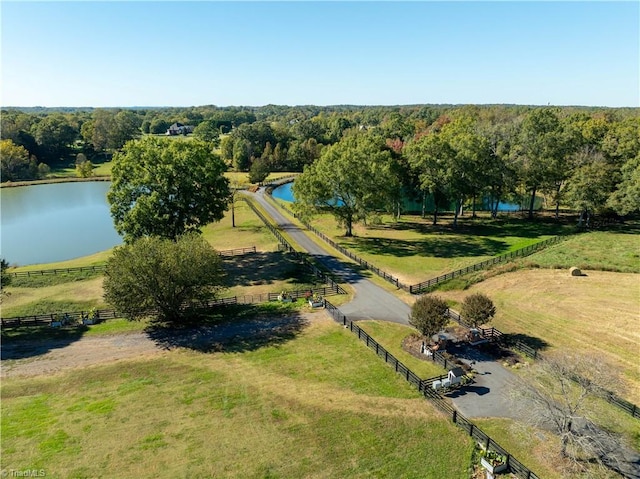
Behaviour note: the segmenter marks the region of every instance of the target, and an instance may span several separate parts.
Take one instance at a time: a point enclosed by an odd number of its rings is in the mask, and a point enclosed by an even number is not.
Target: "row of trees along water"
[[[306,212],[319,205],[334,212],[350,234],[351,220],[364,219],[374,211],[386,210],[401,214],[402,198],[410,198],[426,206],[428,195],[436,222],[439,207],[453,203],[459,207],[469,199],[492,198],[491,207],[495,214],[500,199],[511,199],[516,194],[529,196],[528,209],[533,210],[535,195],[541,193],[559,208],[561,204],[588,213],[609,211],[624,215],[639,210],[636,189],[640,180],[640,110],[636,108],[538,107],[512,106],[446,106],[361,107],[353,106],[315,107],[266,106],[262,107],[217,107],[110,109],[15,109],[2,111],[2,179],[14,181],[48,175],[50,168],[101,161],[122,148],[127,141],[145,134],[164,134],[173,122],[193,126],[193,136],[210,143],[230,168],[251,173],[252,180],[259,181],[273,171],[302,171],[306,166],[313,181],[301,181],[295,190]]]

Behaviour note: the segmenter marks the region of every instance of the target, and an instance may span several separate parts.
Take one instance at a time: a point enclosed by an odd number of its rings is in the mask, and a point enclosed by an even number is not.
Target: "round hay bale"
[[[570,270],[571,277],[572,276],[582,276],[581,270],[579,268],[575,267],[571,267]]]

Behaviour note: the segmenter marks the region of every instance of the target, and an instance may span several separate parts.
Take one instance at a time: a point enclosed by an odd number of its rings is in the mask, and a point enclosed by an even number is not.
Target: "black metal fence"
[[[13,272],[10,274],[14,277],[26,277],[37,276],[54,275],[70,273],[87,272],[105,272],[106,266],[104,265],[96,265],[91,266],[68,268],[58,268],[54,269],[30,271]],[[218,251],[219,255],[224,257],[242,255],[253,253],[256,253],[256,246],[232,249]]]
[[[439,409],[450,417],[453,422],[468,433],[471,437],[488,450],[492,450],[506,457],[508,469],[518,477],[526,479],[538,479],[539,477],[515,458],[504,448],[469,420],[455,410],[452,405],[429,387],[429,381],[436,378],[422,379],[396,358],[356,324],[348,319],[340,310],[328,301],[325,301],[325,307],[334,320],[338,322],[351,331],[373,351],[411,384],[427,399],[436,405]]]

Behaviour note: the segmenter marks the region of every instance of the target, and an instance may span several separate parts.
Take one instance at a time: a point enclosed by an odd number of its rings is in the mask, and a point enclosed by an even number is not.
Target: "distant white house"
[[[176,122],[169,127],[166,132],[166,135],[170,136],[181,135],[186,135],[193,132],[194,126],[188,125],[184,125],[178,122]]]

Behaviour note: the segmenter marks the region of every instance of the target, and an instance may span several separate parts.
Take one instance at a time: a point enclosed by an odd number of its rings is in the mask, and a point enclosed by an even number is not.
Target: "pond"
[[[282,185],[272,190],[272,196],[283,201],[291,202],[295,201],[292,190],[293,181]],[[518,204],[509,202],[502,201],[498,203],[498,211],[503,212],[513,212],[518,211],[522,208]],[[421,204],[409,201],[405,201],[405,209],[412,209],[419,211],[421,207]],[[488,199],[484,203],[483,207],[487,210],[489,209],[489,203]]]
[[[1,255],[12,265],[24,265],[62,261],[103,251],[121,243],[122,239],[115,230],[106,197],[111,182],[78,182],[25,186],[0,189],[1,213]]]
[[[293,182],[288,182],[272,190],[272,195],[274,198],[289,202],[294,202],[295,200],[293,195],[292,188]]]

